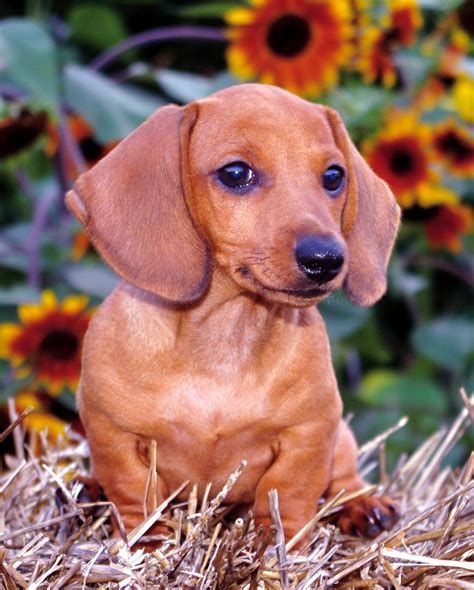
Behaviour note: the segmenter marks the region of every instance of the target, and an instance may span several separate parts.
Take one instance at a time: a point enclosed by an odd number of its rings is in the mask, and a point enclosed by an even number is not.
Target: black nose
[[[308,236],[301,239],[296,243],[295,250],[295,257],[300,270],[304,273],[306,277],[319,284],[323,284],[335,278],[342,268],[344,261],[344,253],[342,245],[333,238],[321,236]]]

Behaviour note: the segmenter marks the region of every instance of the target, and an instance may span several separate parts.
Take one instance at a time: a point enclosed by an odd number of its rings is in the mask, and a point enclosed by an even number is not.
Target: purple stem
[[[214,41],[223,42],[227,40],[226,36],[221,30],[209,27],[195,26],[186,25],[184,26],[174,26],[148,30],[130,37],[124,41],[112,47],[96,58],[89,65],[90,69],[101,70],[117,59],[122,54],[132,49],[156,43],[185,39],[203,41]]]
[[[39,289],[41,285],[40,266],[40,240],[47,219],[47,215],[52,203],[56,200],[58,195],[56,191],[48,191],[41,199],[37,199],[35,205],[33,219],[28,240],[26,246],[27,254],[29,258],[28,281],[28,285],[33,288]]]
[[[58,196],[56,191],[48,191],[41,199],[36,193],[28,177],[23,168],[19,167],[15,172],[16,179],[22,191],[28,199],[33,208],[33,218],[28,239],[22,249],[29,259],[28,276],[28,286],[39,289],[41,285],[40,264],[40,239],[47,219],[47,215],[51,205]]]
[[[87,171],[87,164],[77,142],[69,128],[65,112],[58,115],[60,120],[59,131],[60,138],[59,147],[59,154],[63,173],[65,178],[69,181],[69,180],[65,164],[67,153],[71,156],[79,174],[79,175]]]
[[[34,204],[37,200],[37,196],[34,191],[32,186],[23,168],[19,167],[15,172],[15,177],[21,190],[27,198],[30,203]]]

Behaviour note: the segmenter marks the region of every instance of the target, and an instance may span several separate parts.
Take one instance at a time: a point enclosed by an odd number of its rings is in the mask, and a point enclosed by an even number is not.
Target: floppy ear
[[[345,156],[348,172],[348,185],[346,202],[343,210],[342,225],[343,233],[348,247],[349,259],[349,269],[344,284],[344,288],[350,300],[357,305],[367,306],[376,302],[385,293],[387,282],[386,278],[388,262],[400,222],[400,209],[393,194],[386,183],[376,175],[362,157],[352,142],[338,113],[326,107],[328,118],[337,144]]]
[[[182,157],[181,150],[187,150],[190,131],[195,121],[194,111],[189,108],[184,117],[184,108],[171,105],[160,109],[95,166],[81,176],[66,196],[67,205],[83,224],[95,247],[107,263],[126,281],[169,300],[185,303],[198,298],[208,285],[210,261],[205,243],[199,234],[189,212],[182,180]]]

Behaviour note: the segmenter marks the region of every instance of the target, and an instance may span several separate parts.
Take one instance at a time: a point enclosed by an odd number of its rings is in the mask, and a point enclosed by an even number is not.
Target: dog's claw
[[[391,529],[399,519],[399,514],[391,499],[385,496],[379,497],[364,495],[346,504],[338,516],[337,523],[341,531],[345,534],[362,537],[373,538],[377,536],[385,530]]]

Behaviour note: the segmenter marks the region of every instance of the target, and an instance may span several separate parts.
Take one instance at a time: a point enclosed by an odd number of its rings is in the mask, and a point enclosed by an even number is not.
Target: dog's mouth
[[[249,267],[244,265],[237,269],[237,273],[248,282],[252,284],[257,290],[270,296],[279,294],[291,297],[296,299],[307,300],[319,298],[328,295],[331,290],[326,288],[319,287],[303,288],[291,288],[283,289],[270,286],[266,284],[259,279],[257,279],[254,273],[252,273]]]

